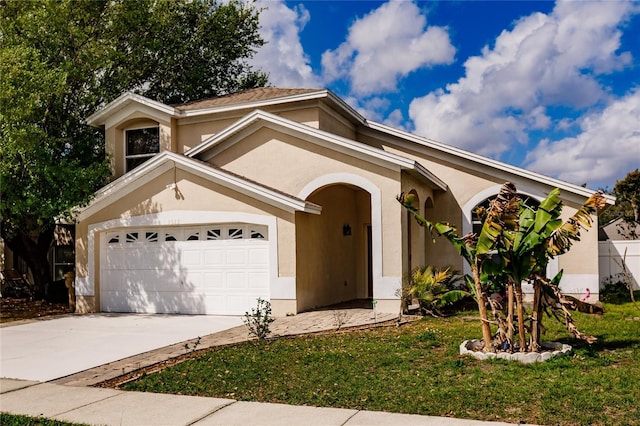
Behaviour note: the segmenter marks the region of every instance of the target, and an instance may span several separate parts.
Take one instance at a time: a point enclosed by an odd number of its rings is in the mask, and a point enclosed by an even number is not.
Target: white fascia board
[[[120,110],[133,103],[137,103],[151,108],[165,114],[172,116],[179,116],[178,112],[175,108],[170,106],[131,92],[126,92],[113,101],[109,103],[103,108],[88,117],[85,121],[88,125],[96,127],[103,126],[106,122],[108,117]]]
[[[265,127],[281,132],[356,158],[394,170],[407,169],[415,169],[415,161],[396,154],[390,153],[360,142],[349,139],[274,115],[257,109],[217,134],[206,139],[199,145],[186,152],[185,155],[189,157],[195,157],[210,151],[209,155],[202,155],[199,159],[206,160],[216,155],[218,146],[225,150],[227,146],[222,146],[224,142],[234,135],[252,126],[256,126],[255,130]]]
[[[165,151],[132,171],[124,175],[96,192],[94,199],[86,208],[80,209],[77,220],[81,221],[103,209],[110,204],[118,200],[175,167],[185,170],[248,196],[289,212],[300,211],[320,215],[322,208],[312,203],[286,195],[239,177],[211,167],[177,154]]]
[[[371,121],[367,121],[366,127],[384,134],[400,138],[410,143],[414,143],[429,148],[460,159],[468,168],[470,162],[475,163],[481,166],[497,169],[503,172],[529,179],[551,187],[556,187],[576,195],[587,198],[596,191],[557,179],[553,178],[518,167],[495,160],[426,138]],[[607,204],[615,205],[615,197],[604,194]],[[479,166],[476,170],[483,171]],[[379,135],[372,135],[379,137]]]

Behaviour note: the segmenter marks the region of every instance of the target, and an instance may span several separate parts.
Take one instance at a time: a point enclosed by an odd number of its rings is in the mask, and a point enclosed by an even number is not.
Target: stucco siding
[[[183,153],[195,147],[208,138],[220,132],[240,119],[252,111],[244,108],[244,110],[234,111],[190,118],[183,118],[178,120],[179,136],[177,139],[177,153]],[[273,107],[265,107],[264,110],[281,116],[290,120],[308,125],[315,128],[319,128],[319,109],[316,107],[311,107],[298,110],[292,109],[283,110]]]
[[[319,129],[347,138],[355,140],[357,135],[356,132],[355,127],[333,110],[319,110]]]

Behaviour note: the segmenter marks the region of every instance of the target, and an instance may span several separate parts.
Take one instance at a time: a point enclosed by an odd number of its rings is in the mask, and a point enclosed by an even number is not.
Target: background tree
[[[625,221],[619,228],[620,232],[629,238],[634,239],[638,237],[637,232],[637,225],[640,221],[640,169],[631,171],[622,179],[617,181],[611,193],[616,196],[616,204],[608,208],[603,214],[600,219],[600,225],[606,224],[613,220],[621,217]]]
[[[84,119],[124,91],[132,91],[165,103],[183,103],[265,85],[268,76],[251,68],[247,61],[264,42],[258,34],[258,11],[253,5],[233,0],[224,4],[211,0],[109,0],[23,1],[0,0],[0,233],[7,246],[27,262],[41,296],[51,273],[47,254],[52,245],[55,222],[69,217],[71,207],[87,204],[95,190],[104,184],[109,169],[104,154],[104,136],[100,130],[86,126]]]

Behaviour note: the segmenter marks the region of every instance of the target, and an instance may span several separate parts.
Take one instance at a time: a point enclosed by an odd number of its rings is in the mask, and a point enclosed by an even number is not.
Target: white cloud
[[[301,4],[293,8],[287,7],[282,0],[258,0],[255,7],[263,9],[260,15],[260,35],[268,42],[257,53],[250,63],[256,67],[269,74],[269,80],[275,87],[322,87],[323,85],[319,77],[313,71],[308,57],[305,53],[299,35],[310,18],[308,10]]]
[[[322,56],[323,76],[327,83],[340,79],[347,79],[350,83],[352,93],[366,96],[396,90],[397,80],[418,69],[440,64],[449,64],[454,60],[455,51],[446,28],[434,26],[427,26],[427,18],[414,3],[401,0],[391,0],[353,23],[349,30],[348,39],[335,49],[325,51]]]
[[[533,151],[529,152],[525,160],[527,168],[577,184],[588,183],[590,187],[597,187],[607,182],[611,182],[624,177],[626,173],[637,168],[640,164],[640,88],[636,88],[626,96],[610,105],[600,113],[588,115],[581,120],[580,126],[582,133],[576,137],[566,138],[556,141],[544,140]]]
[[[621,69],[630,63],[632,57],[627,53],[618,53],[621,33],[618,27],[635,7],[631,2],[560,2],[549,15],[535,13],[516,22],[513,30],[502,32],[497,38],[493,47],[485,46],[480,56],[470,57],[465,63],[465,76],[455,83],[416,99],[410,105],[409,114],[414,123],[416,133],[482,154],[496,156],[519,144],[526,145],[529,141],[528,131],[548,128],[552,123],[545,108],[559,105],[581,110],[609,100],[609,95],[596,79],[597,75]]]

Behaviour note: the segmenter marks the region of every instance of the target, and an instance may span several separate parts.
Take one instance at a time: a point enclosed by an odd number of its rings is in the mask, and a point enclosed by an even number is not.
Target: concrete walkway
[[[247,402],[224,399],[121,391],[109,388],[90,387],[117,378],[125,373],[135,374],[143,369],[185,354],[185,344],[192,348],[197,340],[188,340],[93,368],[45,383],[24,380],[0,379],[0,411],[94,425],[244,425],[341,425],[353,426],[362,425],[446,425],[450,426],[503,425],[508,423],[487,422],[460,419],[344,409]],[[282,336],[325,332],[338,328],[358,327],[367,328],[396,323],[396,314],[377,314],[367,309],[346,309],[305,313],[290,317],[277,319],[270,328],[275,336]],[[246,341],[248,337],[246,326],[241,326],[201,337],[196,348],[201,349]]]

